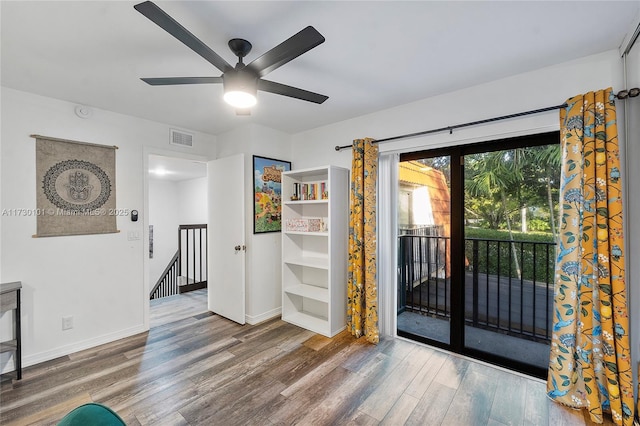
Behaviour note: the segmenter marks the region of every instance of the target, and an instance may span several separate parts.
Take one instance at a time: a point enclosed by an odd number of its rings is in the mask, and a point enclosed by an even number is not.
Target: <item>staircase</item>
[[[178,249],[150,292],[150,300],[200,289],[207,287],[207,224],[198,224],[196,225],[179,225],[178,230]]]

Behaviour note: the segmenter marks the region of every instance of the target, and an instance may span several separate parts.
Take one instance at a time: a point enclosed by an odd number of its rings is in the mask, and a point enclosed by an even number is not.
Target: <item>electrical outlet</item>
[[[73,328],[73,316],[66,316],[62,317],[62,330],[68,330]]]

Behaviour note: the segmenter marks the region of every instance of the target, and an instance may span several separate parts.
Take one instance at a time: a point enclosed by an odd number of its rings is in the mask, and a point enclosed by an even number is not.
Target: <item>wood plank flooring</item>
[[[0,425],[53,425],[76,406],[92,401],[108,405],[122,416],[128,425],[509,425],[592,425],[583,412],[566,409],[546,399],[544,382],[400,339],[386,339],[374,347],[343,332],[331,340],[276,319],[254,326],[241,326],[206,311],[206,289],[154,301],[151,311],[151,331],[26,368],[21,381],[4,381],[0,393]]]

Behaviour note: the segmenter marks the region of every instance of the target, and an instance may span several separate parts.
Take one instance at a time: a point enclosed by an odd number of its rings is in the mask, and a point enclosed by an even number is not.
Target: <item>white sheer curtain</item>
[[[377,219],[378,238],[377,243],[378,263],[377,267],[378,275],[378,286],[379,330],[380,336],[396,336],[397,290],[397,213],[398,171],[399,153],[384,153],[379,156],[378,172]]]

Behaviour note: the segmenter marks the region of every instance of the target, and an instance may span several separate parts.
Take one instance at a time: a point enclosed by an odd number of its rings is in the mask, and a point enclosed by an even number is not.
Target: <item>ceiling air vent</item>
[[[170,129],[170,144],[185,147],[193,147],[193,134],[188,133],[174,129]]]

